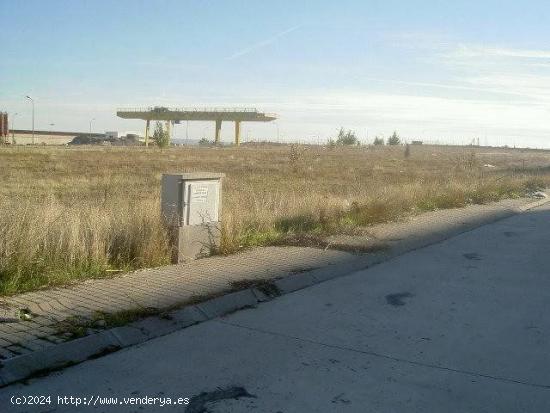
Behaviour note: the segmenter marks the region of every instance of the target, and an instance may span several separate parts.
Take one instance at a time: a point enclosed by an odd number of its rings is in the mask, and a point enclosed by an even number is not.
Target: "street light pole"
[[[35,110],[34,99],[27,95],[26,98],[28,98],[32,103],[32,143],[34,146],[35,142]]]

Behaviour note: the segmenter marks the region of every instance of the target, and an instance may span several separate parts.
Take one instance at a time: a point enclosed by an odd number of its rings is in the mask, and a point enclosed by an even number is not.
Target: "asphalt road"
[[[0,390],[0,411],[59,412],[67,411],[268,412],[550,412],[550,207],[546,206],[485,226],[438,244],[409,253],[380,265],[300,291],[214,321],[204,323],[33,381],[27,385],[11,386]],[[118,397],[116,407],[57,405],[59,395],[79,397],[99,404],[97,397]],[[9,398],[15,395],[51,395],[51,405],[11,407]],[[125,405],[125,398],[142,398],[158,397],[156,406]],[[167,399],[189,398],[191,404],[160,407],[158,403]]]

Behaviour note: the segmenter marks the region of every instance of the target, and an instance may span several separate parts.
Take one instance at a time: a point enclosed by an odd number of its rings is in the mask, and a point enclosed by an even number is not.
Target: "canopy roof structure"
[[[235,144],[239,146],[240,140],[240,122],[269,122],[277,119],[277,115],[269,113],[264,113],[260,112],[255,108],[170,108],[157,106],[146,108],[121,108],[117,109],[117,116],[126,119],[137,119],[146,121],[146,131],[145,135],[146,145],[148,142],[150,121],[165,121],[168,125],[182,121],[213,121],[216,123],[215,134],[215,143],[220,143],[221,122],[226,121],[235,122]]]

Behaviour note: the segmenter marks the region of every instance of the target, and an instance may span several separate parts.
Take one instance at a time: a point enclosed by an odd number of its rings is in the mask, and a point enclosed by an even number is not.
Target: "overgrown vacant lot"
[[[244,146],[240,148],[174,148],[165,150],[140,148],[102,147],[75,148],[59,147],[22,147],[0,148],[0,294],[8,294],[138,268],[168,263],[168,246],[159,211],[160,176],[164,172],[210,171],[227,173],[224,183],[222,253],[231,253],[248,246],[291,243],[335,233],[360,233],[362,227],[401,218],[427,210],[456,207],[519,196],[550,183],[550,152],[491,148],[412,146],[410,156],[405,158],[403,147],[335,148],[296,146]]]

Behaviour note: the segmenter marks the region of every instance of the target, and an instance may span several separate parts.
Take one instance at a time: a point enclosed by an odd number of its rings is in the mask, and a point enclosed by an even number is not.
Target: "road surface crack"
[[[325,343],[300,337],[290,335],[232,323],[224,320],[212,320],[230,326],[260,333],[284,338],[334,349],[367,355],[396,362],[433,369],[455,373],[470,376],[488,379],[501,382],[521,385],[538,388],[550,389],[550,384],[534,383],[512,378],[496,376],[482,373],[443,366],[412,360],[372,351],[362,350],[344,346]]]

